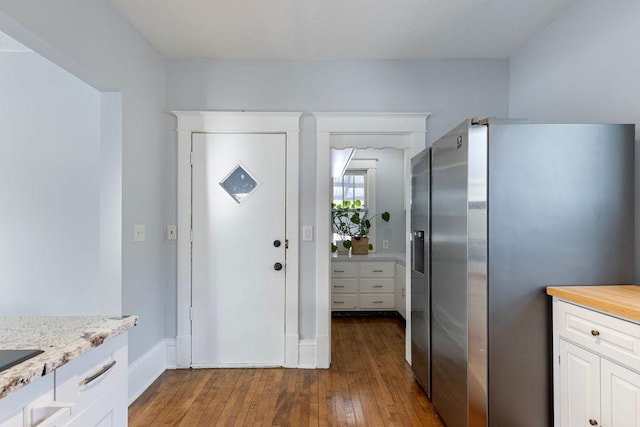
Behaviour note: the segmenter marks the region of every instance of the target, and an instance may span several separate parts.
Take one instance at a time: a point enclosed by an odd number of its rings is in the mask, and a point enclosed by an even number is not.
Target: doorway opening
[[[332,238],[331,219],[331,204],[333,179],[331,177],[331,149],[355,148],[360,149],[372,149],[395,148],[403,153],[403,211],[405,228],[404,253],[409,254],[410,198],[410,158],[426,147],[426,119],[429,114],[425,113],[392,114],[376,113],[315,113],[317,133],[316,174],[317,196],[316,205],[317,227],[316,280],[316,362],[318,368],[329,368],[331,361],[331,319],[332,307],[330,279],[331,271],[331,255],[329,250]],[[405,333],[405,358],[410,362],[410,325],[407,321]],[[405,312],[409,313],[410,301],[410,282],[405,268],[406,298]]]

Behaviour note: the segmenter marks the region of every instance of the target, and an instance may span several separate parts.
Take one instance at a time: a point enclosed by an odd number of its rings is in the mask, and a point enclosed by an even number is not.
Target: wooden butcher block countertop
[[[553,286],[547,287],[547,294],[561,299],[619,317],[625,318],[640,324],[640,286],[634,285],[598,285],[596,286]]]

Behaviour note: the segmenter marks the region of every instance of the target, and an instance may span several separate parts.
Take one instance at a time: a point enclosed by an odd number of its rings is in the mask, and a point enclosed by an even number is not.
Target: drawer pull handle
[[[373,301],[374,304],[381,304],[384,302],[380,300],[377,301]]]
[[[593,336],[599,336],[600,334],[600,332],[599,331],[594,329],[595,330],[591,330],[592,337]],[[593,423],[592,425],[594,425]]]
[[[81,386],[85,386],[94,381],[109,371],[116,363],[115,359],[107,364],[103,366],[100,370],[95,373],[91,375],[86,377],[86,378],[78,384]]]
[[[592,419],[590,419],[589,422],[590,425],[594,426],[598,425],[598,422],[596,420]]]
[[[333,270],[334,273],[343,273],[346,271],[344,270]]]
[[[378,270],[372,270],[372,272],[377,273],[381,273],[385,271],[382,269]]]
[[[342,285],[335,285],[332,287],[337,288],[343,288],[346,286]]]
[[[384,286],[382,285],[374,285],[371,287],[376,288],[381,288]]]
[[[335,301],[332,303],[337,304],[343,304],[346,302],[342,301]]]

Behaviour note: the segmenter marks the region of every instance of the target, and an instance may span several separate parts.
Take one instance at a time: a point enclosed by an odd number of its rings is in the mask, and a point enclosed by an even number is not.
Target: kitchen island
[[[621,425],[640,426],[640,287],[633,285],[603,285],[599,286],[556,286],[547,288],[547,294],[553,297],[553,343],[554,409],[555,425]]]
[[[102,316],[61,316],[57,317],[0,317],[0,350],[39,349],[42,353],[0,372],[0,426],[57,425],[94,425],[109,418],[126,422],[127,364],[128,330],[137,324],[137,316],[110,317]]]

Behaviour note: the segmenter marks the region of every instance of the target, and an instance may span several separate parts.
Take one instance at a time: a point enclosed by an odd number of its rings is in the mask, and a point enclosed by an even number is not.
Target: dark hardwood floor
[[[169,370],[162,374],[129,408],[129,426],[338,426],[351,425],[374,426],[439,426],[443,425],[419,386],[414,380],[409,366],[404,360],[404,326],[399,318],[392,317],[337,317],[332,320],[332,364],[330,369],[320,370],[286,369],[221,369]]]

